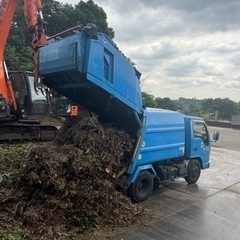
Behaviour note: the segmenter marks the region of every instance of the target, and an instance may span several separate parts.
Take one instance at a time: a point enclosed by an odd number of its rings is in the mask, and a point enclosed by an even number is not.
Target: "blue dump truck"
[[[209,168],[210,146],[210,136],[206,125],[202,118],[187,116],[181,113],[162,109],[154,109],[142,107],[142,95],[139,82],[141,74],[119,50],[115,44],[104,33],[99,33],[92,23],[81,29],[77,27],[68,32],[64,32],[65,36],[61,34],[49,38],[47,45],[39,49],[39,72],[44,84],[78,104],[97,114],[102,122],[108,122],[115,123],[115,126],[123,129],[135,138],[135,147],[129,167],[121,170],[115,178],[116,184],[128,192],[134,201],[141,202],[147,199],[152,192],[154,185],[182,177],[190,184],[197,182],[200,175],[201,169]],[[218,139],[219,134],[216,130],[213,135],[214,142]]]

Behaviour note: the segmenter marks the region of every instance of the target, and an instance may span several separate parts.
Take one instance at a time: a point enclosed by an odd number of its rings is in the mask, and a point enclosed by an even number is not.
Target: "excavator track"
[[[51,141],[55,137],[57,129],[55,126],[49,125],[43,125],[36,121],[22,120],[21,121],[2,123],[0,125],[0,142],[4,142],[23,141]]]

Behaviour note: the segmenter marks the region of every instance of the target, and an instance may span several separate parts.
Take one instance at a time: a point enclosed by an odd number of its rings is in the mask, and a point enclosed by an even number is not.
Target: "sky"
[[[201,99],[208,98],[228,98],[236,102],[240,101],[240,0],[95,0],[94,2],[100,6],[106,12],[108,25],[115,31],[114,41],[123,53],[128,57],[136,64],[136,68],[142,73],[141,82],[141,86],[142,90],[157,97],[176,99],[180,97]],[[77,4],[80,0],[72,0],[70,4]],[[66,0],[58,0],[62,3],[70,3]]]

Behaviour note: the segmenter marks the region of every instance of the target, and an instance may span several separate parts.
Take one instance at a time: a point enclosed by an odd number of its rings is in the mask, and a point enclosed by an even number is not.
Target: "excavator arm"
[[[17,111],[17,105],[12,86],[11,82],[8,77],[6,66],[4,62],[4,53],[6,44],[11,26],[16,8],[17,6],[18,0],[2,0],[0,7],[0,97],[4,99],[8,104],[12,111]],[[40,0],[23,0],[23,9],[26,20],[27,26],[32,33],[32,43],[34,50],[34,59],[36,66],[37,70],[37,49],[42,46],[46,45],[47,38],[45,34],[45,23],[43,17],[42,11],[43,7]]]
[[[18,2],[18,0],[2,0],[0,4],[0,142],[8,141],[31,140],[42,140],[47,141],[52,140],[56,132],[56,126],[42,124],[38,121],[31,120],[26,118],[28,114],[39,116],[48,111],[47,106],[42,98],[40,101],[40,96],[34,98],[34,96],[31,85],[33,85],[33,77],[23,72],[10,72],[8,74],[6,65],[4,61],[4,52],[9,33]],[[26,22],[32,36],[32,43],[34,51],[34,58],[36,62],[38,49],[46,44],[47,38],[45,34],[45,24],[42,13],[42,5],[40,0],[23,0],[23,9],[26,20]]]
[[[11,82],[8,78],[5,62],[4,64],[4,56],[3,56],[7,40],[12,22],[15,11],[17,4],[17,0],[2,0],[0,8],[0,94],[1,98],[3,98],[13,110],[17,110],[17,106],[15,97],[13,91],[12,87]]]

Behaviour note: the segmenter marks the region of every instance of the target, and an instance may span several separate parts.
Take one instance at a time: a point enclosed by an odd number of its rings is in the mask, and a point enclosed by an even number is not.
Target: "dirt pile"
[[[33,148],[29,155],[25,173],[21,177],[16,190],[6,203],[11,205],[12,213],[15,217],[31,235],[39,236],[43,236],[49,239],[59,236],[64,237],[66,233],[73,230],[81,233],[88,229],[99,228],[105,226],[124,226],[128,225],[134,221],[141,211],[138,207],[120,193],[116,191],[112,182],[118,173],[127,166],[131,156],[134,142],[129,135],[122,131],[109,126],[104,126],[99,123],[96,117],[81,117],[76,119],[70,119],[59,131],[54,143]]]

